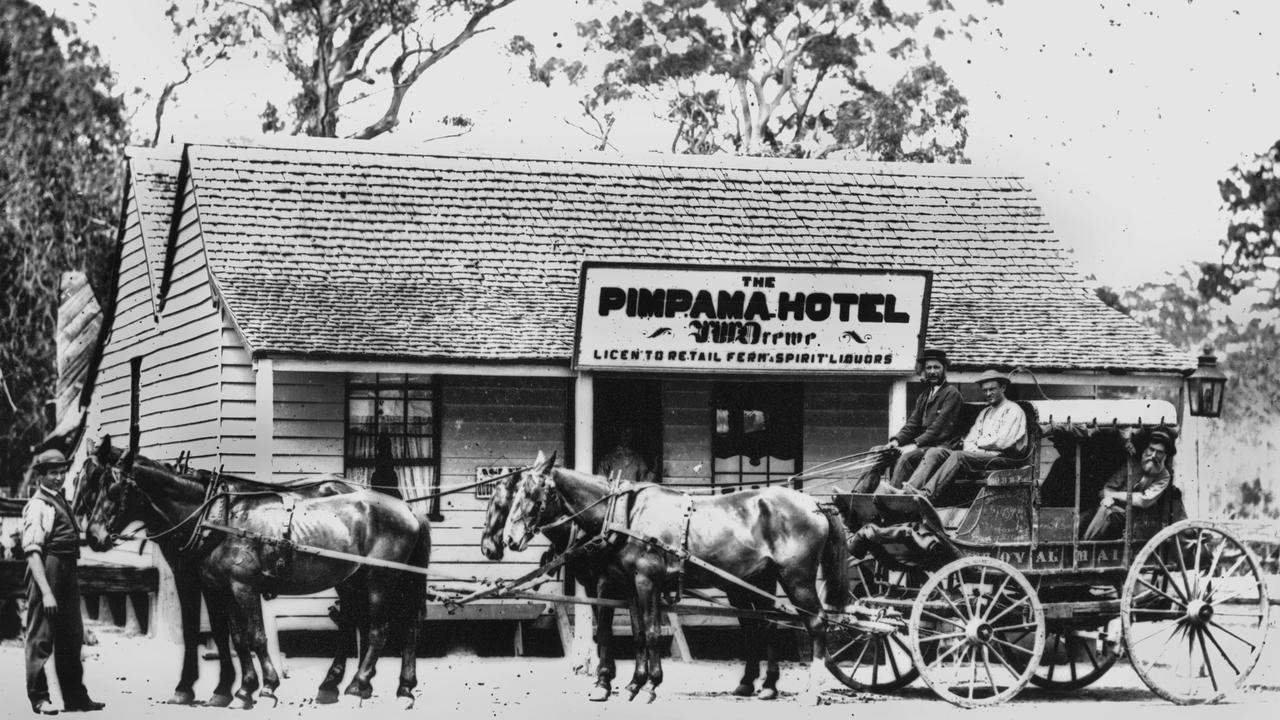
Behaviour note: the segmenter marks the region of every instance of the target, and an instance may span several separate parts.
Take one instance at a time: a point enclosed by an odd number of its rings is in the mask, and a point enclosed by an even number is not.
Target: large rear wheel
[[[926,683],[941,697],[961,707],[982,707],[1000,704],[1019,693],[1033,676],[1045,647],[1045,622],[1042,608],[1033,588],[1022,573],[1007,563],[988,557],[966,557],[947,564],[927,581],[913,604],[910,625],[911,646],[915,663]]]
[[[1138,553],[1127,577],[1120,601],[1125,646],[1135,670],[1153,692],[1179,705],[1215,702],[1231,690],[1243,686],[1260,657],[1268,625],[1269,607],[1265,579],[1255,555],[1244,543],[1219,524],[1190,520],[1172,525],[1154,536]]]

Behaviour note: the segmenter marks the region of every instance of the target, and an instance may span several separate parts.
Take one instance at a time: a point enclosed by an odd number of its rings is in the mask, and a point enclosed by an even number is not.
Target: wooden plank
[[[132,593],[137,592],[147,593],[156,592],[158,585],[158,571],[153,567],[136,567],[117,565],[102,565],[85,563],[78,566],[78,571],[82,594]],[[25,574],[26,570],[26,560],[0,560],[0,597],[20,597],[26,594]]]

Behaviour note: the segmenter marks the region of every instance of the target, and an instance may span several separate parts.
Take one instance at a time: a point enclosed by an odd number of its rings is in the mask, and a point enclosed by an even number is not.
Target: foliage
[[[1226,233],[1219,241],[1224,255],[1221,263],[1206,263],[1202,266],[1203,278],[1199,288],[1203,297],[1227,300],[1250,288],[1262,293],[1261,306],[1280,310],[1280,175],[1280,140],[1265,152],[1233,167],[1219,184],[1224,210],[1231,215]]]
[[[491,29],[482,25],[491,15],[517,0],[202,0],[195,15],[176,24],[179,35],[194,33],[194,48],[243,48],[282,64],[299,87],[286,112],[272,102],[262,112],[263,130],[326,137],[338,137],[340,123],[351,105],[380,103],[381,111],[377,119],[347,134],[364,140],[392,131],[398,124],[403,101],[421,77],[472,38]]]
[[[66,269],[84,268],[95,287],[104,288],[115,240],[121,177],[119,161],[127,138],[122,100],[112,92],[112,73],[101,63],[96,49],[77,38],[72,28],[25,0],[0,0],[0,371],[16,409],[0,394],[0,485],[12,484],[27,462],[30,446],[42,438],[42,405],[55,394],[55,341],[60,275]]]
[[[942,67],[933,60],[931,43],[968,30],[975,18],[958,13],[950,0],[870,0],[646,0],[637,8],[610,0],[590,0],[609,9],[601,17],[577,23],[589,55],[607,57],[597,80],[580,103],[584,114],[595,123],[594,137],[606,147],[617,106],[633,99],[657,100],[672,128],[671,150],[702,154],[727,151],[749,154],[823,157],[836,152],[860,159],[964,162],[967,103]],[[554,57],[541,62],[532,44],[518,36],[508,50],[528,57],[531,78],[549,85],[557,75],[576,85],[589,83],[587,60]],[[881,88],[871,79],[888,67],[898,70],[898,79]]]
[[[1216,298],[1207,299],[1198,292],[1206,280],[1194,264],[1163,282],[1149,282],[1121,294],[1102,287],[1096,291],[1105,301],[1148,326],[1176,347],[1197,353],[1205,344],[1211,346],[1228,378],[1222,419],[1209,421],[1204,449],[1207,465],[1215,471],[1204,478],[1223,513],[1240,517],[1275,517],[1278,511],[1272,496],[1270,477],[1264,485],[1260,476],[1278,453],[1273,433],[1280,428],[1280,369],[1274,358],[1280,357],[1280,335],[1277,331],[1275,312],[1237,306]]]

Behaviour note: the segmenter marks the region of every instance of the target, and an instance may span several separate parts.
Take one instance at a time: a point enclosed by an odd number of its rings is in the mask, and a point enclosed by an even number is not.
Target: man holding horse
[[[1018,404],[1008,399],[1005,393],[1011,381],[1007,375],[992,369],[983,372],[976,381],[986,398],[987,404],[978,415],[973,425],[965,437],[960,450],[943,447],[935,447],[928,450],[907,483],[906,490],[936,501],[940,494],[963,472],[974,473],[1015,467],[1021,463],[1028,447],[1025,413]]]
[[[67,712],[102,710],[106,704],[91,700],[84,685],[81,658],[84,631],[81,617],[77,562],[79,556],[80,530],[62,489],[69,463],[59,450],[46,450],[33,461],[32,475],[37,488],[24,508],[22,519],[22,549],[27,559],[27,615],[25,648],[27,693],[34,713],[55,716],[59,711],[51,705],[45,666],[50,654],[54,656],[55,667]]]
[[[927,388],[917,399],[911,415],[901,429],[884,445],[873,450],[897,449],[899,453],[889,483],[894,488],[902,488],[930,448],[939,447],[954,448],[960,438],[955,430],[963,399],[958,389],[947,381],[946,374],[948,362],[944,351],[937,349],[924,349],[919,359],[922,377]]]

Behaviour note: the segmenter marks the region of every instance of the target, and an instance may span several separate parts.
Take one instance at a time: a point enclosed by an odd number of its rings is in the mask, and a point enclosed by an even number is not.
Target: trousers
[[[936,500],[943,490],[950,485],[961,472],[976,473],[1017,467],[1022,463],[1017,460],[987,453],[977,453],[941,447],[934,447],[927,450],[908,481],[910,486],[925,493],[932,500]]]
[[[45,611],[41,590],[32,577],[27,578],[27,612],[25,654],[27,695],[32,704],[50,699],[45,666],[51,654],[65,703],[71,704],[87,699],[87,692],[83,683],[83,669],[81,655],[84,634],[76,560],[75,556],[45,555],[43,559],[46,577],[58,603],[57,615],[52,615]]]

